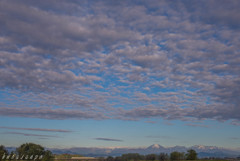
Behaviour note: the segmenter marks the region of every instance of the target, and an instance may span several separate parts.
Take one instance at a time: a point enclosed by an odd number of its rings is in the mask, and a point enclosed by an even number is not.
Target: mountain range
[[[86,156],[94,156],[92,157],[101,156],[119,156],[123,154],[130,153],[137,153],[145,155],[154,153],[155,154],[164,153],[168,153],[169,154],[174,151],[183,152],[187,152],[188,149],[193,149],[198,153],[198,157],[200,158],[209,157],[217,157],[221,158],[226,157],[239,157],[240,155],[240,149],[232,149],[222,148],[214,146],[207,146],[197,145],[190,147],[179,146],[169,147],[164,147],[158,144],[154,144],[150,146],[145,148],[132,148],[120,147],[100,148],[79,147],[64,149],[47,149],[53,152],[55,154],[61,154],[65,153],[72,154],[80,154]]]

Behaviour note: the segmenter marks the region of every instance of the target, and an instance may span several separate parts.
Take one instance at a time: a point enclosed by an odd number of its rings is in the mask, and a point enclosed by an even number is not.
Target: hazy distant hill
[[[53,153],[58,154],[66,153],[73,154],[79,154],[87,156],[119,156],[123,154],[129,153],[133,153],[146,154],[154,153],[158,154],[163,152],[166,153],[170,153],[174,151],[182,152],[186,152],[189,149],[193,149],[197,151],[199,157],[235,157],[240,155],[240,150],[234,150],[212,146],[202,146],[198,145],[190,147],[179,146],[171,147],[164,147],[160,145],[156,144],[154,144],[146,148],[95,148],[87,148],[81,147],[77,148],[61,149],[50,149]]]

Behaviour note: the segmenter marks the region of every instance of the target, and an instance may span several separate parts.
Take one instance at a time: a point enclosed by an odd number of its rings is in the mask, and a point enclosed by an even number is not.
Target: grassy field
[[[226,159],[200,159],[198,160],[190,160],[193,161],[240,161],[240,160],[234,159],[228,159],[230,160]],[[151,161],[149,160],[138,160],[141,161]],[[181,161],[191,161],[189,160],[178,160]],[[160,160],[156,160],[154,161],[158,161]],[[133,160],[132,160],[130,161],[135,161]],[[169,159],[169,161],[170,161],[170,160]]]
[[[237,159],[198,159],[198,160],[179,160],[179,161],[240,161],[240,160]],[[139,161],[150,161],[150,160],[139,160]],[[136,160],[131,160],[131,161],[136,161]],[[155,160],[155,161],[159,161],[159,160]],[[169,159],[168,161],[170,161]],[[151,160],[152,161],[152,160]]]

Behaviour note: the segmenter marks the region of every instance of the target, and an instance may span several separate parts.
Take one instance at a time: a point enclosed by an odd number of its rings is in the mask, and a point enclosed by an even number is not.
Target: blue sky
[[[6,146],[18,146],[26,142],[33,142],[48,147],[60,148],[75,147],[145,147],[155,143],[165,146],[172,146],[179,145],[183,146],[204,145],[232,148],[240,148],[240,138],[240,26],[239,1],[228,0],[214,1],[159,1],[155,0],[143,1],[101,1],[97,0],[89,1],[73,1],[69,0],[51,1],[13,1],[1,0],[0,5],[0,130],[0,143]]]

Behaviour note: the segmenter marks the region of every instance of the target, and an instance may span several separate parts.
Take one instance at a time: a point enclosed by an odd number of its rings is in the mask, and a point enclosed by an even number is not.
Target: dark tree
[[[170,156],[170,160],[172,161],[179,160],[183,160],[184,158],[184,153],[180,153],[180,152],[175,151],[171,153]]]
[[[186,158],[188,160],[197,160],[197,154],[195,150],[191,149],[187,151]]]
[[[106,159],[106,161],[114,161],[114,158],[112,156],[108,156]]]
[[[43,161],[53,161],[54,159],[54,157],[51,151],[47,150],[44,152],[44,154],[42,160]]]
[[[122,158],[120,157],[115,157],[114,161],[122,161]]]
[[[141,155],[137,153],[129,153],[127,154],[123,154],[121,157],[122,161],[128,161],[132,160],[136,161],[144,159],[144,156]]]
[[[4,156],[8,155],[8,151],[6,149],[2,144],[0,147],[0,160],[2,160],[3,156]]]
[[[40,145],[39,145],[32,143],[26,143],[24,144],[23,144],[19,147],[16,149],[17,154],[20,156],[28,156],[28,159],[30,159],[29,157],[33,156],[35,158],[37,156],[39,157],[35,160],[44,161],[53,161],[54,159],[54,157],[50,151],[46,150],[44,150],[44,148]],[[33,160],[32,158],[31,160]],[[43,157],[40,157],[41,156]]]
[[[169,157],[167,153],[160,153],[159,158],[158,156],[159,161],[165,161],[169,159]]]
[[[146,160],[153,161],[157,159],[157,155],[155,154],[150,154],[146,155],[145,159],[146,157]]]

